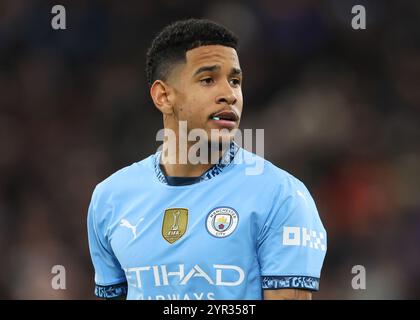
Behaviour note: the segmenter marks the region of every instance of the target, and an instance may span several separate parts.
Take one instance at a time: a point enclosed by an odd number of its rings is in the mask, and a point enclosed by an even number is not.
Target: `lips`
[[[236,122],[238,121],[238,117],[236,113],[232,111],[228,110],[224,110],[219,112],[218,112],[211,115],[210,118],[211,120],[220,121],[222,120],[227,121],[231,121]]]
[[[223,110],[213,114],[209,117],[212,123],[216,125],[216,126],[220,128],[233,129],[237,126],[237,121],[238,123],[239,119],[238,115],[234,112],[230,110]]]

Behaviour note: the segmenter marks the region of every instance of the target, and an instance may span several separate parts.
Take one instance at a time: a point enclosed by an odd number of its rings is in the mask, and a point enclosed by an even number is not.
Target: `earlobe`
[[[169,97],[170,93],[170,89],[167,84],[160,80],[156,80],[152,85],[150,89],[150,94],[155,105],[164,115],[168,115],[173,113],[173,107]]]

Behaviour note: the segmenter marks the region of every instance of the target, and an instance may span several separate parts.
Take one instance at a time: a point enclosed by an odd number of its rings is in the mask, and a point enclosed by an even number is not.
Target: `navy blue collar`
[[[174,177],[166,176],[161,169],[160,165],[161,155],[161,151],[156,152],[154,155],[154,167],[157,178],[163,183],[169,185],[174,186],[189,185],[197,183],[204,180],[208,180],[216,176],[222,172],[234,159],[239,147],[235,142],[232,142],[229,147],[229,148],[220,159],[218,163],[209,169],[199,177]]]

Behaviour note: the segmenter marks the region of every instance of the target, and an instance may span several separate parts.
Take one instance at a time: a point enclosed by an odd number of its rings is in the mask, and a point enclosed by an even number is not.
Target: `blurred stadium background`
[[[161,117],[149,97],[144,74],[145,52],[155,34],[165,25],[180,18],[205,17],[223,23],[237,33],[241,40],[240,61],[245,72],[243,128],[265,128],[265,157],[304,181],[314,196],[329,237],[327,255],[322,273],[321,288],[315,299],[420,299],[420,1],[309,0],[187,1],[156,0],[152,1],[74,1],[0,0],[0,250],[1,254],[0,299],[93,299],[93,272],[88,251],[86,233],[86,213],[92,190],[97,183],[118,169],[146,157],[158,147],[154,134],[162,127]],[[67,31],[54,31],[51,27],[51,7],[56,4],[64,5],[67,12]],[[365,5],[367,12],[367,30],[356,31],[351,28],[351,7],[357,4]],[[52,290],[52,265],[64,265],[67,272],[66,290]],[[364,265],[367,273],[366,290],[352,290],[353,265]]]

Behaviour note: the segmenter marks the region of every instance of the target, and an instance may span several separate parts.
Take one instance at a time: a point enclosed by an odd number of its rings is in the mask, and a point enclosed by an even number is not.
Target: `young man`
[[[88,233],[91,256],[95,269],[96,295],[103,298],[159,299],[310,299],[312,291],[318,290],[320,274],[326,251],[326,233],[318,215],[315,204],[303,183],[267,161],[239,147],[232,139],[234,130],[238,128],[243,106],[241,86],[242,74],[236,49],[238,40],[230,31],[210,21],[193,19],[177,22],[167,27],[155,38],[147,55],[147,74],[153,103],[162,112],[165,132],[172,132],[164,142],[163,150],[117,172],[98,185],[93,194],[88,215]],[[206,160],[216,152],[216,163],[205,161],[191,161],[192,142],[188,141],[185,149],[181,145],[183,128],[187,134],[200,129],[209,153],[201,152]],[[257,174],[247,175],[245,160],[248,156],[264,163],[263,170]],[[173,141],[177,142],[173,148],[169,147]]]

